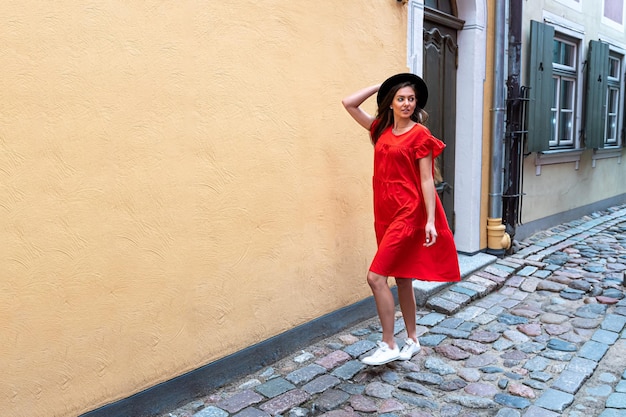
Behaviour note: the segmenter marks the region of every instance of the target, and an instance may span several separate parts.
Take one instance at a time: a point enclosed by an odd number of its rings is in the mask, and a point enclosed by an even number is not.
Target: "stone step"
[[[461,277],[462,280],[477,271],[495,262],[498,258],[495,256],[480,252],[473,255],[458,254]],[[444,289],[456,283],[442,282],[434,282],[414,280],[413,285],[417,306],[423,306],[427,303],[428,299],[435,295]]]

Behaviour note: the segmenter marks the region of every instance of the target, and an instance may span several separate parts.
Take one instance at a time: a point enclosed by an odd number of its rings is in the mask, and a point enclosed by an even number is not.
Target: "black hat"
[[[377,96],[377,104],[380,106],[382,100],[389,92],[393,86],[406,82],[414,84],[416,89],[417,103],[420,108],[424,108],[428,99],[428,89],[426,84],[423,79],[416,75],[411,73],[400,73],[390,77],[381,84]]]

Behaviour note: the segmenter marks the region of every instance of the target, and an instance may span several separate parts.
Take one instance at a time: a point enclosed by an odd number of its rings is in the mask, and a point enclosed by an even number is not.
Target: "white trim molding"
[[[596,161],[602,159],[617,158],[617,164],[621,164],[622,148],[609,148],[607,149],[594,149],[592,156],[592,168],[596,168]]]
[[[535,158],[536,176],[540,176],[542,166],[547,165],[567,163],[574,163],[575,170],[579,169],[581,157],[583,150],[581,149],[576,149],[574,150],[537,152]]]
[[[482,179],[483,167],[483,115],[485,99],[484,94],[484,85],[486,74],[486,64],[485,57],[487,41],[486,27],[487,23],[487,7],[486,0],[466,0],[457,2],[458,17],[465,21],[463,29],[458,32],[457,102],[455,165],[455,183],[454,202],[457,221],[455,227],[455,240],[459,251],[472,254],[480,249],[480,237],[485,232],[481,228]]]
[[[407,27],[407,66],[412,74],[423,75],[423,33],[424,7],[423,0],[409,0],[408,6]]]

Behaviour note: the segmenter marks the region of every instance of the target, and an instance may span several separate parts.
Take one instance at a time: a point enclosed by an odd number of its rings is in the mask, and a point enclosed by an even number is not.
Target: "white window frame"
[[[604,142],[604,147],[615,147],[619,146],[619,141],[621,122],[620,117],[621,109],[622,111],[621,100],[622,93],[619,83],[621,77],[616,80],[609,76],[609,83],[607,87],[607,93],[606,102],[607,114],[605,127]],[[620,60],[614,59],[620,64],[622,64]],[[615,58],[610,56],[609,60]],[[620,70],[621,72],[621,65],[619,65]],[[610,132],[612,136],[608,136]]]
[[[607,110],[607,115],[605,128],[604,141],[605,148],[621,147],[621,135],[623,128],[623,104],[624,88],[623,77],[624,69],[623,65],[624,61],[624,57],[617,54],[609,48],[609,60],[614,60],[618,62],[617,78],[608,76],[607,95],[607,102],[606,106]],[[617,91],[617,108],[614,116],[616,124],[615,139],[615,143],[608,144],[608,135],[610,119],[609,116],[609,103],[611,90]]]
[[[574,53],[574,67],[553,62],[553,75],[555,90],[553,96],[556,103],[557,107],[552,107],[554,131],[551,139],[549,143],[551,150],[570,150],[579,148],[580,140],[577,141],[577,130],[578,126],[577,119],[578,108],[577,101],[577,93],[579,89],[579,79],[577,76],[577,69],[580,65],[578,60],[579,58],[578,50],[579,46],[576,42],[566,38],[557,36],[556,31],[554,40],[573,47]],[[568,133],[569,139],[561,138],[560,134],[562,130],[560,124],[564,113],[572,113],[571,122],[573,125],[572,130]],[[572,96],[568,101],[572,108],[567,110],[563,106],[561,90],[562,82],[571,82],[574,87],[570,93]]]
[[[605,0],[601,0],[601,9],[600,13],[601,17],[601,23],[609,27],[618,31],[623,32],[625,28],[626,14],[626,4],[623,5],[622,16],[622,24],[615,21],[604,16]],[[624,0],[621,1],[624,3]]]

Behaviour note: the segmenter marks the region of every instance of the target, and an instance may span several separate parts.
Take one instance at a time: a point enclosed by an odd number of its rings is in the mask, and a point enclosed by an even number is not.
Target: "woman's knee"
[[[387,277],[377,274],[371,271],[369,271],[367,275],[367,281],[368,285],[373,289],[371,290],[376,290],[380,288],[384,285],[385,286],[387,286]]]

